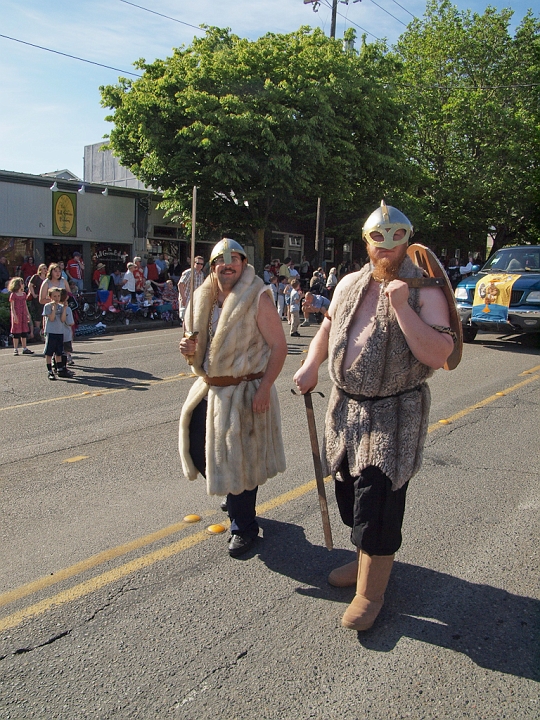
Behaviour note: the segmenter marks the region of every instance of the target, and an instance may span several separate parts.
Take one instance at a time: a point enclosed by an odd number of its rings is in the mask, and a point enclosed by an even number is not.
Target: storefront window
[[[0,257],[6,256],[7,262],[7,266],[11,276],[19,275],[22,265],[29,256],[34,256],[34,239],[21,238],[4,237],[0,239]]]
[[[130,254],[132,251],[132,246],[129,244],[115,244],[91,243],[92,269],[92,273],[96,270],[98,263],[105,264],[106,274],[111,275],[117,267],[123,272],[126,270],[126,262],[131,259]]]

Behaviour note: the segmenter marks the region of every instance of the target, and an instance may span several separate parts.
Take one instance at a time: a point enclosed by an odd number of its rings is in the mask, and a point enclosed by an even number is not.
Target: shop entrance
[[[66,265],[68,260],[72,257],[74,252],[78,252],[82,254],[82,244],[72,244],[52,242],[44,242],[44,261],[47,266],[53,263],[57,263],[62,260]]]

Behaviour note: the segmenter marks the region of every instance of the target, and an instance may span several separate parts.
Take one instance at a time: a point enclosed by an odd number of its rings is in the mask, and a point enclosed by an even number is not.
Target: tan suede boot
[[[383,556],[370,556],[360,551],[356,594],[353,600],[345,612],[342,619],[342,625],[347,628],[359,631],[363,631],[371,628],[381,609],[384,602],[384,595],[389,579],[395,555]]]
[[[358,548],[357,553],[357,559],[333,570],[329,575],[327,580],[330,585],[337,587],[351,587],[357,584],[358,568],[358,558],[361,552]]]

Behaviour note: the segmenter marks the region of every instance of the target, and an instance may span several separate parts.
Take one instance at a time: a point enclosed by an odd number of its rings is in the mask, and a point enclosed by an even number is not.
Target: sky
[[[99,85],[115,84],[119,75],[135,72],[132,63],[140,57],[148,61],[169,56],[172,48],[190,44],[194,37],[203,33],[196,28],[203,24],[229,28],[239,36],[255,39],[268,32],[289,33],[304,25],[319,27],[329,35],[331,0],[322,0],[317,12],[302,0],[153,0],[95,0],[0,0],[0,34],[16,40],[0,37],[0,170],[39,174],[67,168],[82,179],[84,146],[99,142],[112,126],[104,120],[109,111],[100,105]],[[354,27],[359,38],[367,30],[369,40],[384,38],[391,44],[396,41],[414,16],[423,17],[426,2],[419,0],[350,0],[338,4],[336,37],[342,37],[345,28]],[[478,0],[458,0],[453,3],[460,9],[483,13],[488,4],[500,9],[511,5],[514,11],[513,25],[517,25],[533,4],[531,0],[514,0],[510,3]],[[37,45],[115,68],[108,69],[29,46],[15,40]],[[154,13],[161,13],[177,20],[168,19]],[[141,10],[135,4],[153,11]]]

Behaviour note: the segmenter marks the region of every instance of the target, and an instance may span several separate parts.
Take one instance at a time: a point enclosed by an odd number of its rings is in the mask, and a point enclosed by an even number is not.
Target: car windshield
[[[540,247],[534,248],[510,248],[496,252],[486,263],[482,268],[482,272],[514,272],[518,273],[531,272],[540,272]]]

